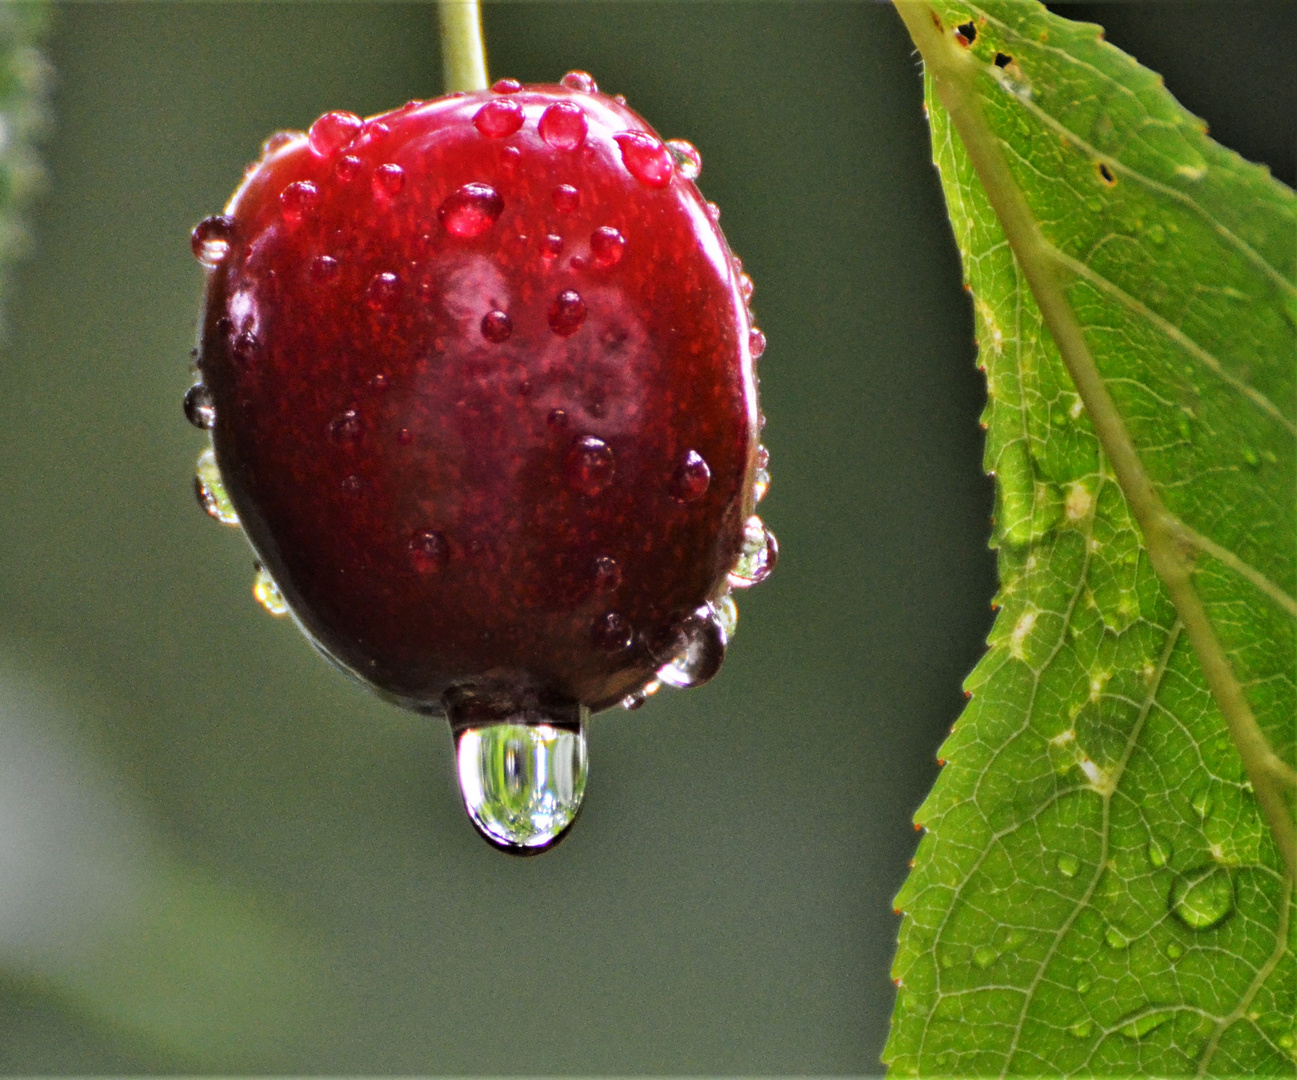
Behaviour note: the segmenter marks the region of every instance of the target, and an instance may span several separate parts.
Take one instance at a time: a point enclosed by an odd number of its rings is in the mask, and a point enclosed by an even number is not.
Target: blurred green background
[[[486,847],[459,808],[447,728],[381,704],[328,668],[289,622],[270,619],[251,600],[251,551],[194,506],[191,465],[205,440],[180,415],[202,278],[187,244],[191,225],[221,207],[265,135],[338,107],[365,114],[440,92],[434,12],[424,4],[83,4],[55,8],[48,54],[56,72],[53,133],[44,146],[50,186],[31,217],[36,248],[7,286],[9,331],[0,362],[0,1072],[262,1071],[400,1073],[876,1073],[891,1006],[892,902],[917,839],[908,819],[935,777],[934,749],[961,707],[960,681],[981,653],[994,583],[970,315],[928,151],[916,59],[893,11],[876,3],[622,3],[491,4],[485,17],[492,73],[543,82],[584,67],[669,136],[689,137],[705,156],[700,184],[757,284],[755,308],[771,343],[761,366],[774,484],[761,512],[781,540],[780,566],[770,582],[742,597],[739,633],[722,676],[701,690],[660,693],[645,709],[595,718],[586,809],[571,837],[551,855],[519,862]],[[1163,3],[1054,6],[1108,24],[1110,38],[1166,74],[1171,88],[1227,142],[1292,181],[1294,4]]]

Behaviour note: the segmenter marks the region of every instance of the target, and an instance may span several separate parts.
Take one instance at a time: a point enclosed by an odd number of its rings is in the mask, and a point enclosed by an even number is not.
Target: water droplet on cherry
[[[614,451],[605,441],[593,436],[584,436],[577,439],[568,453],[565,465],[566,479],[574,489],[587,496],[598,495],[610,486],[614,478],[616,465]]]
[[[570,90],[588,94],[597,93],[598,87],[593,77],[586,71],[574,70],[566,73],[561,80],[561,85]]]
[[[405,173],[401,166],[393,163],[386,163],[381,165],[375,170],[372,180],[372,189],[375,197],[381,201],[390,200],[401,192],[405,184]]]
[[[604,593],[614,591],[620,586],[622,579],[622,570],[617,560],[611,556],[604,555],[596,558],[594,562],[594,578],[596,591]]]
[[[711,477],[711,470],[704,458],[696,451],[691,449],[687,451],[683,461],[674,473],[671,484],[671,493],[674,499],[683,503],[695,502],[703,497],[708,489]]]
[[[209,447],[202,451],[197,460],[195,472],[195,493],[199,504],[206,513],[221,524],[235,526],[239,525],[239,518],[227,493],[216,460],[214,450]]]
[[[228,254],[236,226],[234,219],[225,215],[212,215],[202,220],[192,231],[191,244],[194,255],[205,268],[214,269]]]
[[[551,105],[543,112],[538,124],[538,131],[544,142],[555,149],[570,151],[580,146],[586,138],[588,127],[587,117],[581,107],[574,102],[562,101]]]
[[[333,440],[340,443],[353,442],[359,439],[363,431],[363,423],[356,408],[348,408],[332,421],[330,425],[330,434]]]
[[[503,200],[495,189],[486,184],[473,182],[462,186],[444,200],[438,210],[438,218],[447,232],[462,239],[477,237],[490,229],[503,211]]]
[[[311,126],[308,132],[308,142],[313,155],[322,158],[329,158],[353,142],[362,130],[363,122],[359,117],[351,113],[342,111],[333,111],[320,116]]]
[[[763,332],[759,329],[754,327],[749,332],[748,341],[750,354],[753,360],[759,359],[764,353],[767,345],[767,341]]]
[[[492,310],[484,315],[481,324],[481,332],[484,338],[493,343],[501,343],[507,340],[512,334],[513,328],[510,316],[505,312],[498,310]]]
[[[601,226],[592,233],[590,240],[590,253],[595,265],[600,268],[606,269],[615,265],[622,259],[626,245],[625,237],[616,229],[610,226]]]
[[[620,147],[623,163],[632,176],[645,185],[652,188],[664,187],[670,182],[674,169],[671,152],[657,138],[644,132],[635,131],[619,133],[613,137]]]
[[[421,529],[413,534],[407,544],[407,548],[411,564],[418,573],[427,575],[442,569],[449,561],[449,548],[443,534],[437,530]]]
[[[337,259],[326,255],[321,255],[312,260],[310,268],[311,279],[320,284],[326,284],[336,280],[340,267]]]
[[[610,654],[624,651],[630,647],[634,639],[633,629],[627,620],[617,612],[608,612],[596,619],[592,626],[591,634],[595,645],[603,651]]]
[[[556,334],[563,337],[572,336],[586,320],[587,310],[583,298],[574,290],[563,290],[556,298],[548,310],[548,320],[551,330]]]
[[[506,99],[494,99],[483,105],[474,116],[474,125],[481,134],[489,138],[503,138],[515,133],[524,123],[524,110],[517,101]]]
[[[362,160],[354,156],[348,155],[342,157],[336,162],[333,172],[336,179],[343,184],[347,184],[353,181],[359,174],[363,166]]]
[[[696,687],[708,681],[718,673],[722,665],[728,643],[728,638],[718,613],[710,604],[705,604],[689,615],[676,629],[670,641],[669,654],[670,658],[656,673],[657,679],[668,685],[684,689]]]
[[[295,181],[285,187],[280,196],[282,217],[290,225],[297,225],[314,214],[318,206],[319,194],[315,185],[309,181]]]
[[[184,416],[191,424],[199,429],[208,430],[214,426],[216,418],[216,410],[210,389],[202,381],[192,385],[185,394],[183,401]]]
[[[562,214],[570,214],[579,208],[581,198],[579,190],[571,184],[560,184],[552,191],[551,198],[555,210]]]
[[[766,528],[758,516],[752,515],[747,520],[744,527],[743,542],[739,559],[728,575],[728,583],[734,588],[744,588],[761,583],[769,577],[777,562],[778,546],[774,534]]]
[[[255,599],[272,616],[280,617],[288,613],[289,609],[277,585],[267,570],[259,562],[255,564],[254,582],[252,590]]]
[[[554,234],[546,234],[541,241],[541,245],[542,257],[548,262],[552,261],[560,255],[563,249],[564,244],[562,236]]]
[[[696,180],[702,171],[702,158],[698,150],[688,141],[681,139],[673,139],[667,141],[665,145],[672,155],[677,173],[686,180]]]
[[[390,272],[381,272],[373,277],[368,287],[366,295],[366,301],[369,307],[376,311],[390,310],[398,301],[402,290],[401,281],[397,274]]]
[[[519,92],[522,88],[522,84],[518,80],[510,78],[501,78],[491,85],[491,91],[501,94],[511,94]]]

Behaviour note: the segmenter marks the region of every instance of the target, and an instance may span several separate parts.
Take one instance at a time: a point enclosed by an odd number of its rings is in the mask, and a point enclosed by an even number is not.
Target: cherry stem
[[[489,85],[484,39],[482,29],[479,0],[438,0],[445,92],[485,90]]]

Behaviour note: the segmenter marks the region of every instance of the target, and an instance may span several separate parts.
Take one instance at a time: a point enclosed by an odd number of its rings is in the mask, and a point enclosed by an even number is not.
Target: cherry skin
[[[195,230],[194,249],[208,269],[198,368],[220,475],[251,544],[298,622],[325,656],[390,699],[421,712],[446,713],[457,727],[515,716],[569,725],[642,689],[673,656],[700,609],[722,597],[751,540],[759,432],[752,330],[739,270],[698,188],[675,169],[672,152],[640,117],[611,97],[566,84],[500,88],[410,105],[366,120],[328,113],[307,134],[273,139],[221,215]]]

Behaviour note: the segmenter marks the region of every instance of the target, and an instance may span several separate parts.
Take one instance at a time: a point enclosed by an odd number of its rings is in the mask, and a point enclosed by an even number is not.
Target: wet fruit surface
[[[562,86],[499,89],[410,105],[367,121],[329,113],[306,135],[276,138],[221,217],[198,226],[193,248],[209,271],[199,362],[201,390],[191,391],[190,411],[210,427],[224,490],[278,594],[324,653],[391,699],[468,725],[535,710],[562,723],[640,693],[687,646],[695,657],[672,676],[676,686],[717,668],[726,637],[699,625],[732,585],[752,584],[774,559],[752,525],[758,430],[753,359],[764,343],[750,323],[742,277],[692,178],[697,152],[666,145],[630,110],[571,76]]]

